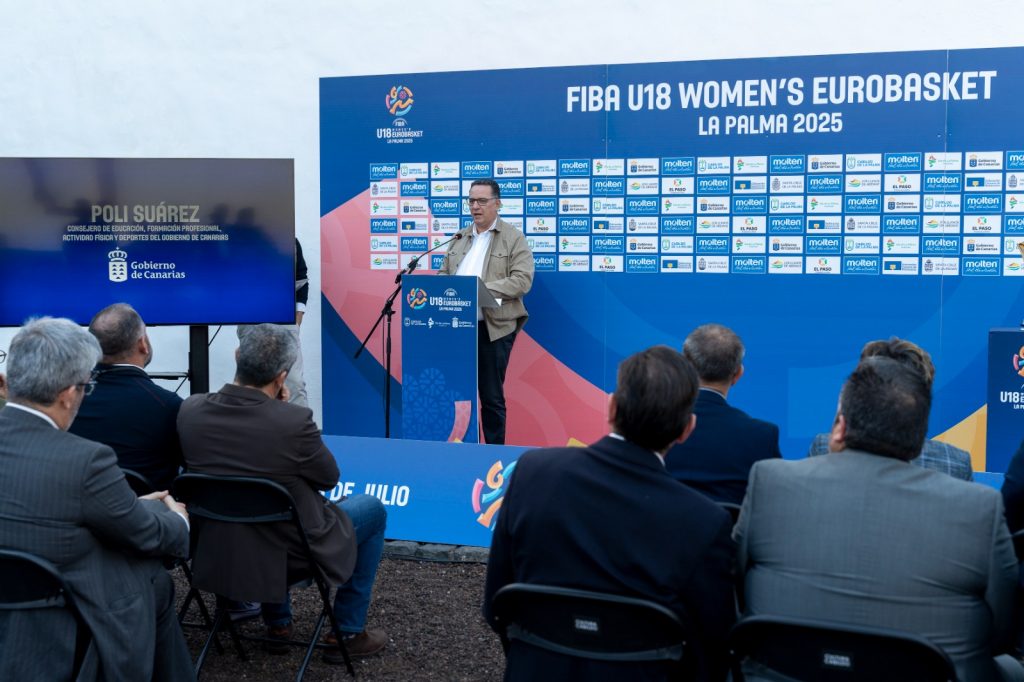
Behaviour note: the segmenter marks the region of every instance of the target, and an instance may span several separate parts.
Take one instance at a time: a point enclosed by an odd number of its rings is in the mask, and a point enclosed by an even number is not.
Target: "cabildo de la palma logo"
[[[108,253],[108,277],[111,282],[121,283],[131,279],[160,280],[177,280],[186,278],[186,273],[177,269],[177,264],[173,262],[150,261],[146,260],[129,262],[127,252],[118,247]]]
[[[413,288],[408,292],[406,299],[408,304],[412,309],[417,310],[421,309],[426,305],[428,298],[427,292],[421,288]]]
[[[414,102],[413,91],[406,85],[395,85],[385,94],[385,105],[389,114],[394,117],[391,127],[377,128],[376,134],[378,139],[386,140],[388,144],[398,143],[409,144],[413,143],[415,139],[423,137],[423,131],[409,128],[408,123],[404,117],[410,113]]]

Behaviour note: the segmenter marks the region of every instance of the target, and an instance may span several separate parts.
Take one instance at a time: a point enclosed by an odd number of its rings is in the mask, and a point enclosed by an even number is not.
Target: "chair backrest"
[[[91,632],[76,606],[72,595],[57,568],[48,561],[28,553],[11,550],[0,550],[0,610],[67,609],[75,619],[77,625],[75,653],[71,679],[75,679],[81,667],[91,636]]]
[[[493,614],[508,639],[518,640],[557,653],[595,660],[633,661],[682,660],[685,648],[686,629],[676,614],[662,605],[641,599],[554,586],[514,583],[501,588],[493,597]]]
[[[308,540],[292,496],[283,485],[265,478],[189,473],[176,477],[172,487],[174,497],[186,504],[189,514],[199,518],[231,523],[248,524],[262,524],[284,522],[293,523],[306,553],[311,556]]]
[[[718,502],[719,506],[721,507],[729,513],[732,519],[733,525],[737,524],[741,510],[741,505],[729,502]]]
[[[294,501],[285,487],[268,479],[253,477],[227,476],[192,473],[178,475],[173,484],[173,493],[176,498],[187,504],[189,514],[202,518],[232,523],[258,524],[290,521],[297,517]]]
[[[121,468],[127,482],[133,491],[137,496],[141,496],[149,494],[157,490],[155,485],[146,477],[140,473],[131,469]]]
[[[1015,553],[1019,562],[1024,562],[1024,530],[1018,530],[1011,535],[1011,536]]]
[[[743,680],[739,668],[742,661],[748,658],[793,679],[817,682],[850,681],[890,682],[955,682],[957,678],[955,668],[948,656],[934,644],[914,633],[846,625],[822,621],[763,616],[752,616],[737,622],[730,635],[730,654],[733,664],[733,680]]]

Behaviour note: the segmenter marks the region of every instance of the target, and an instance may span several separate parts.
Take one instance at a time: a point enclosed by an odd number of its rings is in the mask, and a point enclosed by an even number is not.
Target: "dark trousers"
[[[516,331],[494,341],[490,340],[485,322],[481,320],[478,324],[478,387],[481,409],[481,419],[485,442],[489,444],[505,444],[505,434],[506,408],[503,386],[513,344],[516,336]]]

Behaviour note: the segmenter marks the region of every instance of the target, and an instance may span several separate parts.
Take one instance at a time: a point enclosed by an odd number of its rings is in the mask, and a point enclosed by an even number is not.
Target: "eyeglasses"
[[[495,197],[490,197],[488,198],[471,198],[467,199],[467,203],[471,206],[476,205],[484,206],[495,199]]]
[[[6,361],[7,355],[6,351],[0,349],[0,364],[4,363]]]
[[[83,396],[90,396],[94,391],[96,384],[96,378],[99,372],[93,371],[88,381],[74,384],[77,387],[83,387]]]

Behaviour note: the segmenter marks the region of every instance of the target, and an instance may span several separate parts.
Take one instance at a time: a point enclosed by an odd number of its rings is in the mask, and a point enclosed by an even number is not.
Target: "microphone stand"
[[[385,438],[390,438],[391,381],[392,339],[392,318],[395,312],[393,305],[394,301],[401,291],[403,276],[414,272],[418,266],[420,259],[439,248],[462,238],[461,232],[456,234],[451,238],[438,244],[412,259],[407,267],[397,274],[395,279],[396,287],[386,300],[379,316],[352,358],[357,360],[382,321],[385,321],[385,365],[384,406]]]

